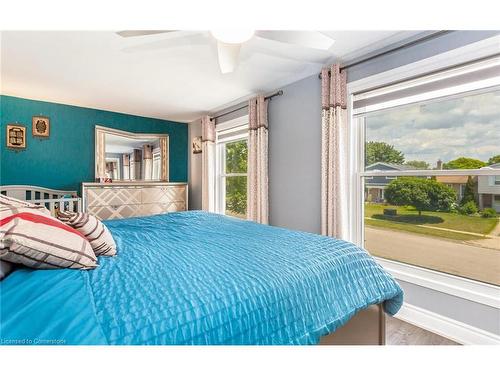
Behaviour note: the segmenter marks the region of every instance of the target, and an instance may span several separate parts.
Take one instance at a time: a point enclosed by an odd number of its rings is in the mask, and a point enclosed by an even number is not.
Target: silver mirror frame
[[[129,132],[97,125],[95,127],[95,179],[105,177],[105,138],[106,134],[118,135],[134,139],[146,139],[155,137],[159,139],[161,166],[161,176],[159,181],[169,182],[169,134],[137,133]]]

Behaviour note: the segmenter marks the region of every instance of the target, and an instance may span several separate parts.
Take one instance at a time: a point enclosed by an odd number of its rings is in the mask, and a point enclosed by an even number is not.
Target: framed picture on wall
[[[193,154],[198,154],[202,152],[202,137],[200,136],[198,136],[193,138],[192,146]]]
[[[50,131],[50,120],[48,117],[42,116],[33,116],[32,119],[32,135],[36,137],[45,137],[45,138],[49,137]]]
[[[26,149],[26,127],[21,125],[13,124],[9,124],[6,128],[7,133],[6,138],[7,147],[14,149]]]

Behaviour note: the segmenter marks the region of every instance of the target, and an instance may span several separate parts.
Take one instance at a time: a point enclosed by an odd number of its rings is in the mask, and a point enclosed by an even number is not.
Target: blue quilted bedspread
[[[350,243],[322,236],[283,229],[197,211],[138,218],[110,221],[106,222],[117,243],[119,254],[114,258],[99,257],[99,268],[91,271],[68,270],[39,270],[19,269],[0,283],[1,305],[0,339],[3,344],[312,344],[345,323],[359,310],[383,301],[386,312],[396,314],[402,303],[402,291],[393,278],[364,250]]]

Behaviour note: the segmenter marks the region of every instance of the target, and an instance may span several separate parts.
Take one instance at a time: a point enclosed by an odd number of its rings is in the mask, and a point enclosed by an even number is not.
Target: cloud
[[[423,160],[433,165],[440,159],[446,162],[461,156],[476,158],[485,161],[494,155],[500,154],[500,91],[478,94],[460,98],[450,99],[423,104],[397,108],[379,113],[369,114],[366,118],[366,140],[387,142],[405,154],[406,160]]]

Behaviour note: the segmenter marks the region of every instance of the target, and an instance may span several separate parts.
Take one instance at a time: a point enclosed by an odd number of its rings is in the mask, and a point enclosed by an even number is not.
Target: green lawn
[[[476,216],[467,216],[454,213],[432,212],[424,211],[420,217],[417,211],[411,207],[399,207],[380,204],[367,203],[365,206],[365,216],[367,225],[430,235],[459,240],[467,240],[480,238],[478,236],[490,233],[496,225],[498,220],[497,218],[484,218]],[[442,231],[443,230],[422,227],[417,225],[422,225],[439,228],[443,228],[474,233],[478,234],[477,236],[473,235]],[[383,215],[383,208],[393,208],[397,209],[397,216],[389,216]]]
[[[419,234],[438,237],[461,241],[474,240],[485,238],[481,235],[472,235],[454,232],[450,232],[418,226],[416,225],[399,223],[391,221],[374,220],[366,217],[365,223],[367,226],[387,229],[403,231]]]

